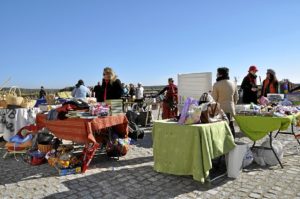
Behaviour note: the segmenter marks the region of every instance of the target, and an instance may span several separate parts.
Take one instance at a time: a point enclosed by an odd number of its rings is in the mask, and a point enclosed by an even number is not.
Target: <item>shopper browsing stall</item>
[[[163,101],[163,106],[162,119],[164,119],[173,118],[177,116],[178,108],[177,110],[178,96],[178,89],[176,85],[174,84],[174,80],[171,78],[168,79],[168,84],[162,91],[157,94],[160,95],[166,93]]]
[[[257,104],[258,94],[257,77],[256,72],[257,74],[258,70],[256,66],[250,66],[248,73],[248,75],[244,78],[242,83],[241,88],[243,91],[243,103],[248,104],[253,103]]]
[[[223,109],[227,116],[229,120],[230,128],[233,136],[235,137],[235,131],[233,123],[233,117],[235,114],[235,105],[237,104],[238,98],[238,92],[236,84],[234,82],[230,81],[229,73],[229,69],[225,67],[221,68],[218,68],[217,73],[217,82],[214,84],[213,89],[212,95],[215,101],[219,103],[220,103],[221,109]]]
[[[83,80],[79,80],[72,92],[72,96],[75,98],[80,99],[86,99],[87,96],[91,96],[91,92],[90,89],[85,86]]]
[[[267,76],[265,80],[263,82],[262,91],[261,96],[267,97],[267,94],[272,93],[278,93],[278,80],[277,80],[275,71],[271,69],[268,69],[267,72]]]
[[[103,79],[101,88],[102,88],[100,96],[100,102],[103,102],[107,100],[116,99],[121,99],[123,92],[121,81],[118,79],[112,68],[108,67],[105,67],[103,71]]]

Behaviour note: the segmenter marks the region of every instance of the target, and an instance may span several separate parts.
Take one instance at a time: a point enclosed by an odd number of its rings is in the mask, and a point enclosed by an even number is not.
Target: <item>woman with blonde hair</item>
[[[100,102],[103,102],[107,100],[114,99],[121,99],[123,91],[121,82],[117,77],[112,68],[108,67],[105,67],[103,71],[103,78],[101,87],[100,98]]]

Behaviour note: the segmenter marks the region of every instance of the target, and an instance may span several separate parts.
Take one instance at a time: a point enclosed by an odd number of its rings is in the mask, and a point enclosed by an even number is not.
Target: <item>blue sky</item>
[[[295,82],[300,82],[300,25],[300,0],[210,0],[205,1],[197,0],[193,1],[165,0],[52,0],[0,0],[0,83],[9,77],[13,77],[9,85],[33,88],[43,85],[48,88],[60,88],[73,85],[81,78],[89,85],[94,85],[102,76],[102,69],[106,66],[113,67],[122,81],[135,83],[140,82],[146,85],[165,84],[168,77],[175,77],[179,73],[202,72],[215,72],[217,67],[226,66],[230,68],[232,77],[236,76],[240,80],[246,75],[248,67],[253,63],[261,69],[259,73],[264,79],[267,68],[274,68],[278,74],[279,79],[288,78]]]

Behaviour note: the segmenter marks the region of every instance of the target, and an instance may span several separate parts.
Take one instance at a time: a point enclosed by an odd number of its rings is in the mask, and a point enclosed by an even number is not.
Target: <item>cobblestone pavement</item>
[[[300,153],[297,152],[297,144],[292,136],[279,135],[279,139],[284,145],[285,153],[283,162],[284,164],[284,170],[278,166],[272,167],[261,167],[255,164],[243,172],[238,179],[234,180],[225,178],[211,184],[201,184],[195,181],[189,176],[176,176],[158,173],[153,170],[153,159],[151,135],[151,128],[146,133],[144,140],[139,141],[137,145],[132,147],[128,155],[118,160],[109,160],[103,155],[97,155],[94,159],[89,170],[85,174],[73,175],[61,177],[57,176],[57,171],[46,164],[45,165],[33,167],[28,165],[22,161],[16,161],[12,155],[3,161],[2,157],[5,151],[1,148],[0,153],[0,198],[68,198],[72,199],[81,198],[121,199],[132,198],[156,198],[160,199],[167,198],[228,198],[232,199],[239,198],[266,198],[293,199],[300,198]],[[240,140],[249,142],[245,137]]]

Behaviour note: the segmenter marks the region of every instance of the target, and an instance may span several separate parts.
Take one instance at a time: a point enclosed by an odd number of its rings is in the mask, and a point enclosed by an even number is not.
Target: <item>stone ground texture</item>
[[[261,167],[255,164],[244,170],[238,179],[232,179],[224,178],[212,183],[201,184],[195,181],[189,176],[177,176],[158,173],[153,170],[153,153],[152,148],[151,127],[146,132],[145,138],[132,147],[127,156],[123,157],[118,160],[107,159],[105,155],[99,154],[95,157],[88,171],[84,174],[72,175],[61,177],[57,176],[57,171],[46,164],[41,166],[30,166],[22,161],[20,155],[17,162],[13,156],[2,159],[5,150],[1,146],[0,153],[0,198],[68,198],[72,199],[81,198],[121,199],[134,198],[151,198],[155,199],[172,198],[181,198],[185,199],[192,198],[210,198],[215,199],[226,198],[230,199],[247,198],[261,198],[300,199],[300,154],[297,150],[297,143],[292,136],[280,135],[278,139],[283,143],[285,152],[283,161],[284,169],[279,166],[271,167]],[[242,137],[237,139],[252,144],[247,138]]]

